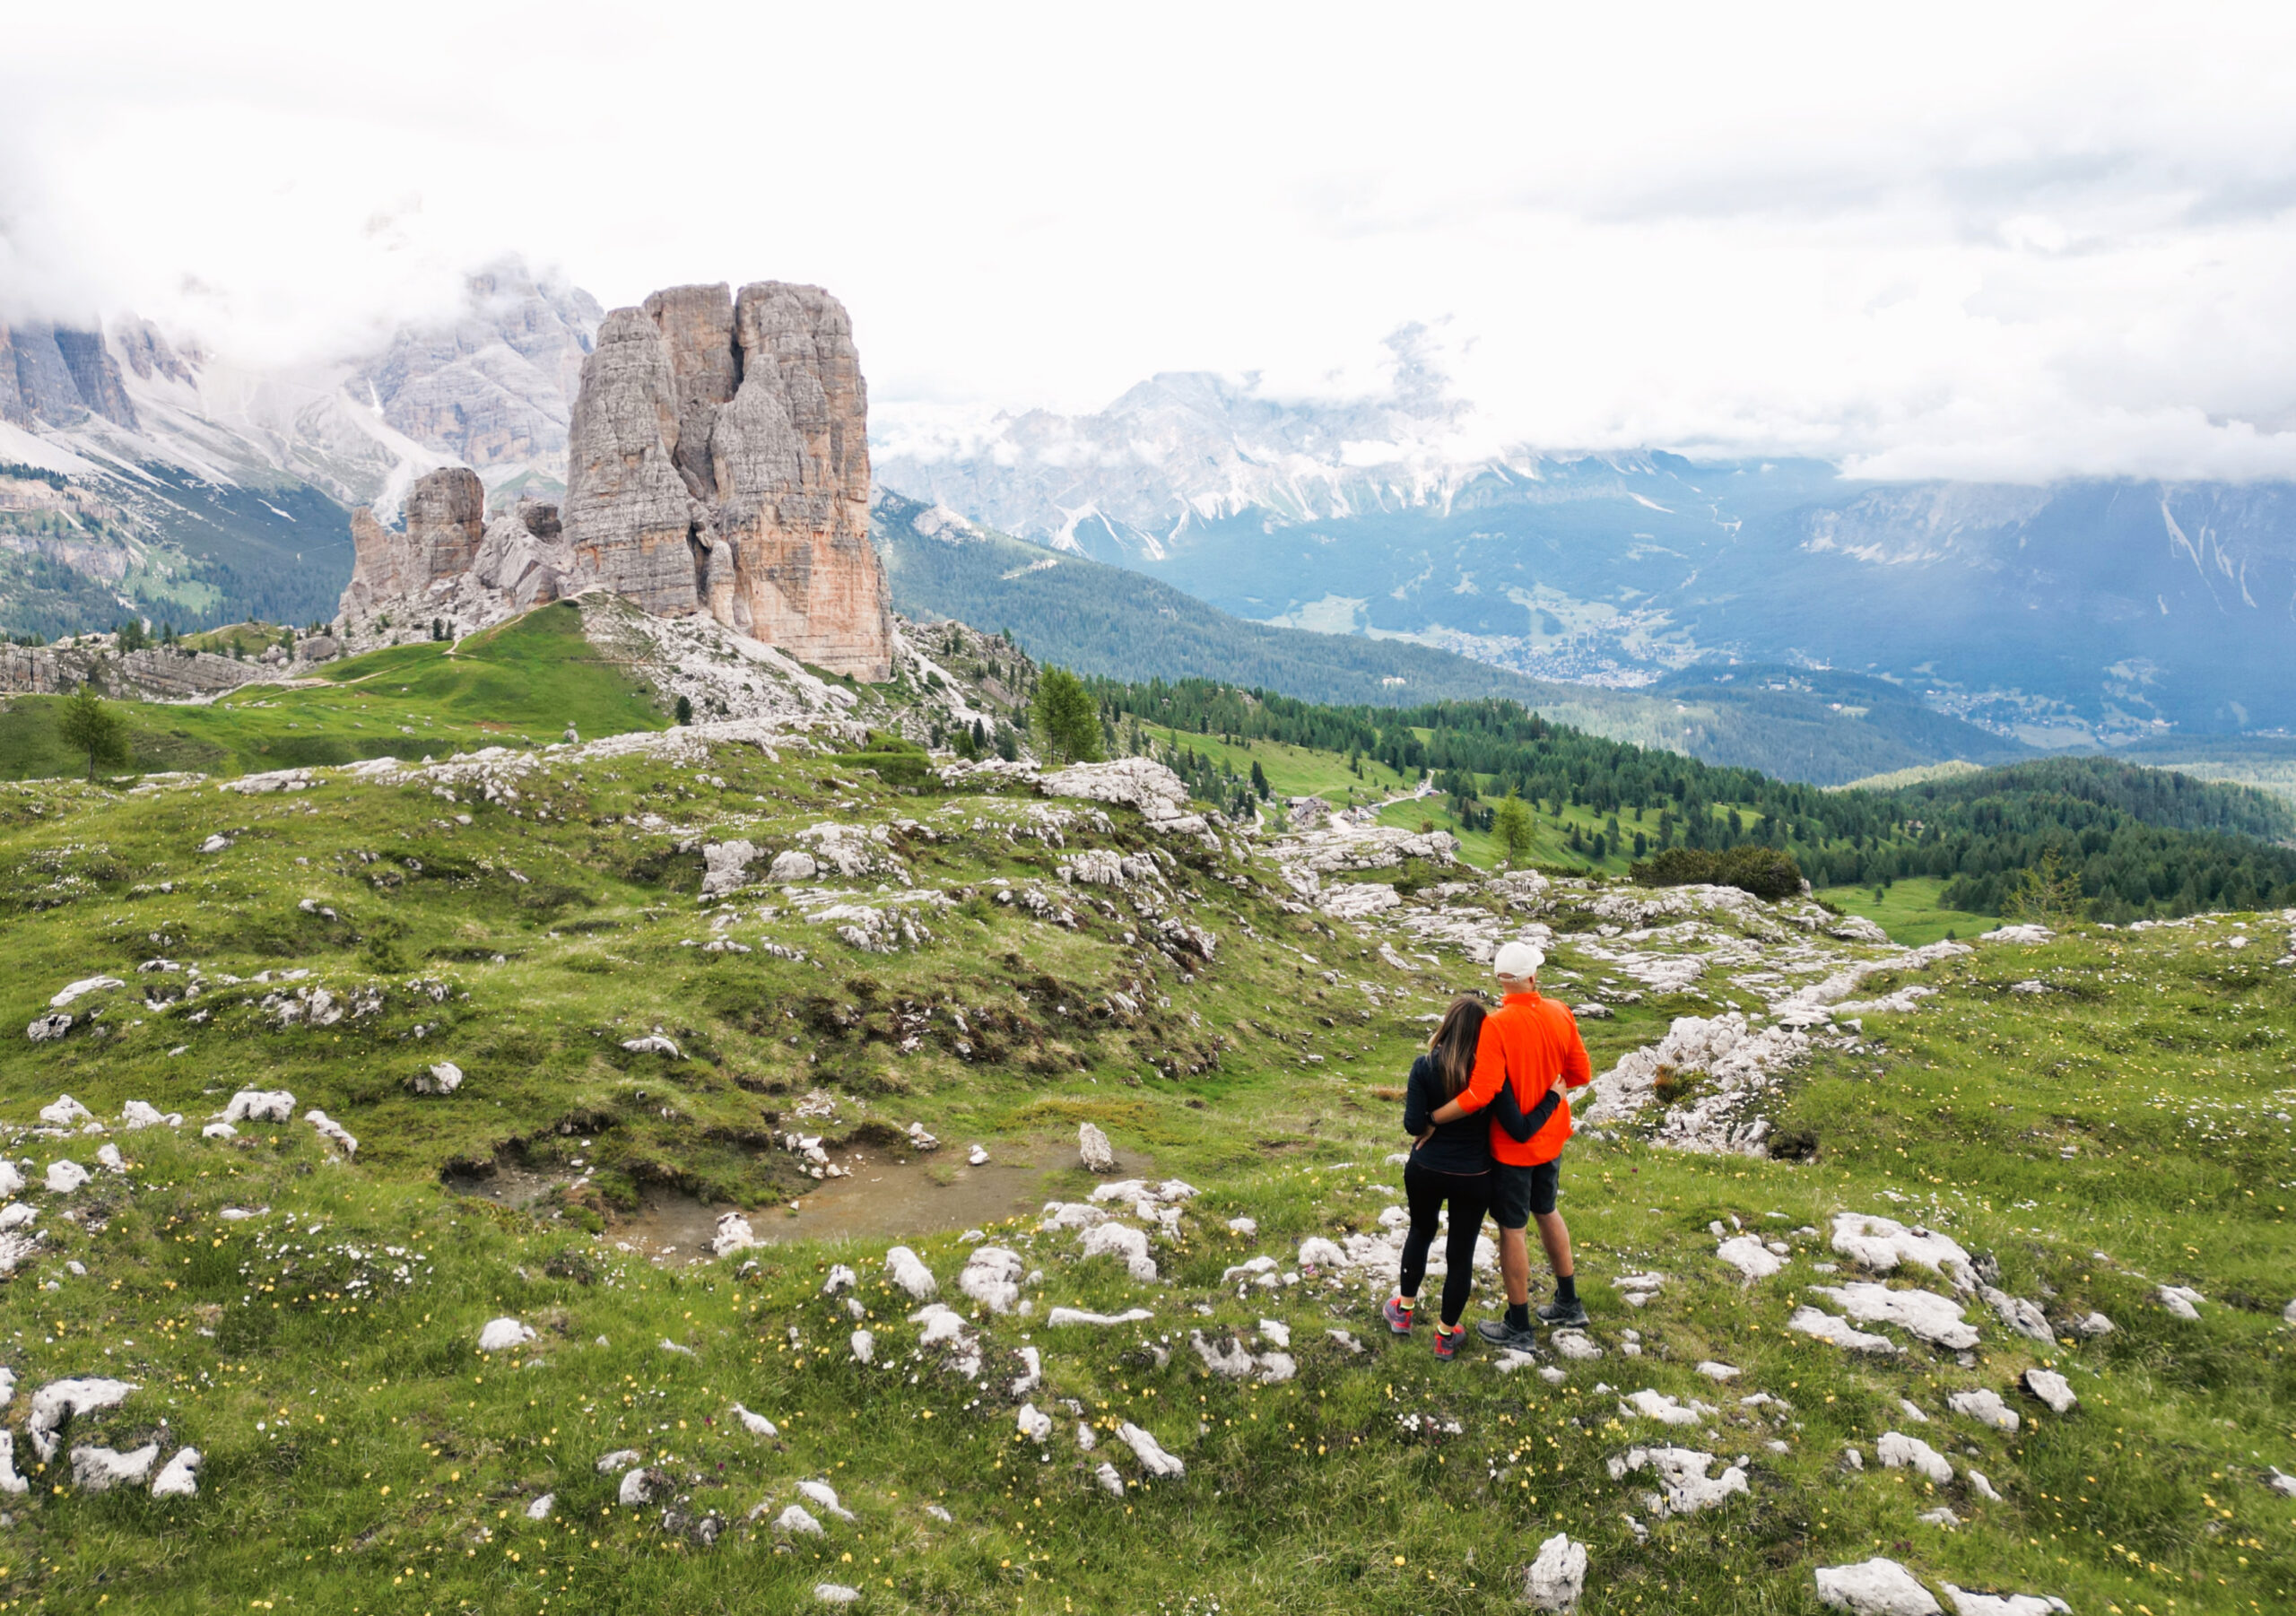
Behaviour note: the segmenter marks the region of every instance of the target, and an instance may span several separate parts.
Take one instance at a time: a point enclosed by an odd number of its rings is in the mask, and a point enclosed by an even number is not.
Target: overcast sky
[[[1482,442],[1822,453],[1880,474],[2296,476],[2296,7],[2027,4],[1674,8],[1188,5],[583,4],[140,5],[45,0],[11,7],[0,70],[0,306],[72,317],[132,308],[256,363],[313,361],[366,350],[394,323],[449,304],[461,271],[507,249],[558,267],[613,306],[679,281],[778,278],[821,282],[850,307],[879,417],[887,423],[1033,405],[1091,410],[1158,369],[1257,373],[1279,395],[1375,389],[1388,332],[1427,322]]]

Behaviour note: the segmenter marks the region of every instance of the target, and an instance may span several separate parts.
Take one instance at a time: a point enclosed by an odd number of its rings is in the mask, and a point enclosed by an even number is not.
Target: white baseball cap
[[[1535,978],[1545,958],[1542,950],[1527,942],[1515,941],[1504,944],[1498,951],[1493,963],[1494,974],[1499,977],[1510,980],[1530,980]]]

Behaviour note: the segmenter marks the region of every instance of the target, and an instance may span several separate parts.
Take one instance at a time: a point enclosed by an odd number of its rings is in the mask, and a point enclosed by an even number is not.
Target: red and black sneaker
[[[1434,1355],[1439,1359],[1448,1360],[1455,1358],[1466,1334],[1464,1325],[1448,1328],[1439,1322],[1434,1330],[1432,1347]]]
[[[1390,1298],[1383,1306],[1382,1315],[1393,1333],[1399,1335],[1408,1335],[1412,1332],[1415,1319],[1415,1307],[1400,1297]]]

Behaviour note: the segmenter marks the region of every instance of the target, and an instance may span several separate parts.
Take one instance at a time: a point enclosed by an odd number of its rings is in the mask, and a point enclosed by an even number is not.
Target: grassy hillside
[[[323,679],[293,687],[253,685],[206,704],[116,704],[131,726],[132,769],[139,771],[196,770],[222,776],[387,756],[413,758],[499,744],[556,740],[569,723],[588,736],[662,727],[667,721],[646,684],[603,660],[582,634],[580,607],[571,603],[542,610],[451,645],[428,642],[389,648],[325,666]],[[83,771],[85,764],[61,747],[54,719],[61,698],[13,696],[0,703],[0,778],[30,778]]]
[[[2296,1465],[2296,1379],[2278,1312],[2291,1287],[2285,925],[2263,918],[1985,948],[1923,972],[1759,907],[1623,934],[1599,906],[1649,896],[1556,887],[1526,912],[1492,889],[1414,895],[1362,927],[1300,911],[1265,856],[1149,832],[1132,809],[998,791],[905,795],[842,758],[678,732],[656,743],[239,798],[190,786],[128,795],[64,782],[0,792],[7,1024],[25,1025],[69,982],[108,972],[61,1038],[0,1040],[0,1099],[42,1239],[9,1282],[17,1465],[0,1599],[49,1610],[600,1611],[811,1608],[829,1583],[875,1612],[1511,1610],[1526,1563],[1557,1532],[1587,1546],[1589,1613],[1813,1612],[1813,1569],[1889,1554],[1930,1583],[2062,1595],[2080,1612],[2283,1610],[2296,1587],[2296,1527],[2266,1467]],[[1564,1160],[1596,1351],[1508,1372],[1479,1347],[1447,1365],[1377,1322],[1390,1272],[1300,1262],[1302,1240],[1379,1235],[1396,1198],[1396,1084],[1447,990],[1480,974],[1448,934],[1534,922],[1551,929],[1550,990],[1616,1006],[1585,1027],[1599,1069],[1666,1030],[1855,960],[1878,966],[1861,995],[1922,985],[1936,995],[1820,1038],[1763,1101],[1797,1161],[1658,1149],[1648,1113],[1586,1128]],[[2057,1320],[2102,1310],[2112,1334],[2030,1341],[1964,1296],[1978,1346],[1855,1354],[1784,1327],[1813,1282],[1945,1290],[1925,1271],[1863,1277],[1825,1238],[1841,1212],[1883,1212],[1947,1232]],[[1152,1280],[1041,1223],[1041,1203],[1090,1196],[1074,1145],[1083,1121],[1108,1131],[1126,1175],[1192,1185],[1169,1225],[1103,1203],[1149,1238]],[[697,901],[704,840],[746,839],[770,857],[824,821],[883,830],[856,871]],[[1672,1441],[1744,1464],[1748,1489],[1702,1512],[1662,1518],[1631,1452]],[[65,1450],[201,1450],[197,1498],[75,1484]],[[117,1409],[77,1418],[44,1466],[22,1426],[33,1388],[100,1372],[135,1383]],[[913,1248],[957,1311],[936,1343],[885,1265],[895,1241]],[[996,1313],[957,1285],[981,1244],[1012,1249],[1025,1312]],[[290,1090],[293,1119],[197,1136],[236,1089]],[[1786,1247],[1784,1272],[1750,1282],[1716,1257],[1735,1221]],[[1124,888],[1064,883],[1062,861],[1100,847],[1154,864]],[[1935,1445],[1951,1482],[1879,1465],[1879,1438],[1897,1429]],[[106,1121],[108,1138],[23,1131],[63,1092]],[[766,1246],[694,1261],[720,1209],[741,1211]],[[2044,1363],[2069,1377],[2081,1405],[2059,1417],[2014,1389]],[[1949,1411],[1950,1394],[1997,1390],[2021,1415],[2014,1433]],[[1620,1400],[1643,1388],[1711,1410],[1667,1426]],[[1237,1381],[1209,1371],[1205,1351],[1288,1354]],[[1130,1422],[1186,1469],[1152,1477],[1122,1439]],[[792,1134],[817,1135],[848,1180],[809,1178]],[[183,1128],[121,1129],[129,1099],[186,1114]],[[535,1339],[482,1355],[481,1327],[507,1315]],[[300,1117],[316,1106],[360,1141],[348,1160]],[[63,1158],[96,1175],[68,1195],[36,1185]],[[1051,1322],[1055,1306],[1148,1316],[1116,1325]],[[631,1463],[659,1472],[651,1502],[622,1501]],[[2206,1298],[2188,1322],[2155,1299],[2172,1282]],[[439,1062],[464,1074],[452,1094],[414,1091]],[[850,1519],[796,1490],[826,1480]],[[1665,1275],[1639,1308],[1619,1282]]]
[[[1654,693],[1538,681],[1408,641],[1275,628],[1239,618],[1142,574],[978,530],[917,527],[927,507],[882,491],[873,509],[873,534],[887,568],[896,608],[922,621],[948,616],[992,630],[1007,627],[1036,658],[1123,681],[1212,678],[1323,703],[1400,706],[1500,696],[1519,701],[1552,719],[1614,739],[1822,785],[1954,757],[1996,760],[2025,753],[2023,746],[1924,708],[1883,682],[1779,669],[1749,669],[1735,674],[1687,673]]]

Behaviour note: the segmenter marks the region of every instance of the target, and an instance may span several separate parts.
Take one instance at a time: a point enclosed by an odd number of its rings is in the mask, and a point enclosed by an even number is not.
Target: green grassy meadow
[[[1947,882],[1937,878],[1909,877],[1891,882],[1877,899],[1874,888],[1853,886],[1827,888],[1815,895],[1846,913],[1862,916],[1880,925],[1894,942],[1913,947],[1952,937],[1967,941],[2001,924],[1996,918],[1944,907],[1941,895]]]
[[[116,703],[130,726],[131,769],[141,773],[187,770],[228,776],[387,756],[412,758],[500,744],[541,744],[555,740],[570,722],[586,736],[665,727],[669,720],[642,681],[603,660],[582,633],[579,610],[570,604],[533,613],[454,644],[426,642],[391,647],[324,666],[322,678],[291,686],[251,685],[202,704]],[[0,702],[0,778],[22,779],[83,772],[86,762],[66,752],[57,741],[53,712],[62,698],[18,695]]]
[[[1521,1568],[1556,1531],[1589,1545],[1588,1612],[1815,1612],[1810,1568],[1888,1553],[1931,1581],[2063,1595],[2082,1616],[2284,1612],[2296,1598],[2296,1502],[2266,1488],[2266,1465],[2296,1466],[2296,1376],[2280,1310],[2296,1290],[2287,921],[2219,921],[2003,946],[1863,988],[1937,987],[1913,1014],[1869,1013],[1855,1047],[1818,1049],[1779,1093],[1778,1123],[1813,1142],[1807,1161],[1682,1155],[1623,1129],[1570,1146],[1563,1182],[1601,1360],[1504,1375],[1474,1345],[1450,1364],[1378,1325],[1384,1273],[1239,1290],[1230,1266],[1378,1225],[1396,1198],[1398,1085],[1431,1015],[1478,968],[1394,969],[1372,933],[1286,909],[1267,866],[1149,833],[1128,808],[1051,835],[1028,794],[903,795],[839,759],[694,741],[692,754],[544,752],[494,800],[466,773],[236,795],[209,782],[133,793],[61,780],[0,787],[0,944],[7,950],[0,1108],[47,1240],[6,1284],[15,1413],[52,1377],[109,1373],[142,1389],[66,1439],[203,1450],[197,1499],[88,1493],[16,1445],[30,1487],[0,1532],[0,1610],[185,1612],[298,1610],[380,1615],[810,1609],[823,1582],[882,1612],[1479,1612],[1518,1609]],[[982,1343],[980,1373],[954,1373],[885,1278],[886,1236],[827,1236],[694,1264],[648,1260],[647,1209],[664,1198],[742,1210],[769,1239],[820,1197],[782,1135],[817,1133],[859,1173],[954,1175],[967,1144],[1057,1156],[1029,1202],[1090,1194],[1072,1151],[1080,1121],[1105,1128],[1129,1171],[1196,1186],[1149,1283],[1024,1215],[979,1224],[1028,1268],[1029,1316],[986,1314],[957,1291],[970,1219],[922,1212],[908,1238]],[[1985,1324],[1979,1352],[1856,1356],[1784,1329],[1839,1211],[1879,1212],[1948,1231],[2056,1316],[2100,1308],[2116,1330],[2047,1347]],[[248,746],[286,714],[331,742],[413,725],[425,751],[638,717],[603,670],[537,644],[454,657],[404,647],[252,711],[216,706]],[[700,903],[703,838],[785,848],[824,820],[883,828],[875,869],[817,883],[856,907],[907,908],[930,935],[865,952],[778,886]],[[1749,1464],[1751,1491],[1704,1514],[1657,1519],[1609,1459],[1675,1438]],[[1085,846],[1168,857],[1166,909],[1218,937],[1211,958],[1146,946],[1147,917],[1057,872]],[[1719,975],[1586,1024],[1596,1069],[1749,991]],[[299,1120],[202,1140],[199,1125],[239,1088],[287,1089],[360,1139],[346,1161]],[[107,1121],[128,1163],[66,1198],[38,1187],[49,1160],[93,1160],[97,1142],[29,1131],[60,1092]],[[1265,1386],[1206,1374],[1188,1335],[1264,1333],[1288,1325],[1297,1377]],[[1904,1429],[1989,1476],[2001,1501],[1875,1466],[1874,1438]],[[1709,1223],[1733,1220],[1790,1246],[1786,1272],[1750,1284],[1717,1260]],[[1592,917],[1559,916],[1549,971],[1566,999],[1605,975]],[[675,1500],[629,1508],[595,1461],[627,1447],[669,1476]],[[854,1514],[810,1536],[773,1526],[803,1479],[826,1479]],[[1646,1386],[1716,1406],[1696,1431],[1628,1418],[1616,1394]],[[1950,1392],[1997,1388],[2025,1415],[2013,1436],[1947,1413]],[[64,984],[101,973],[60,1040],[17,1036]],[[2037,1363],[2066,1372],[2082,1405],[2061,1419],[2008,1389]],[[1153,1432],[1187,1475],[1147,1480],[1114,1434],[1125,1421]],[[1022,1346],[1042,1354],[1043,1442],[1016,1426]],[[523,659],[561,686],[509,692],[491,731],[468,717]],[[492,1171],[544,1186],[515,1207],[448,1186]],[[1127,1328],[1048,1325],[1052,1306],[1152,1312]],[[506,1314],[538,1333],[517,1352],[481,1355],[479,1330]],[[118,1129],[130,1099],[186,1114],[183,1129]],[[1627,1308],[1610,1282],[1646,1269],[1668,1277],[1648,1307]],[[833,1263],[857,1269],[860,1318],[822,1287]],[[440,1060],[465,1073],[452,1095],[415,1094],[413,1080]],[[2197,1323],[2161,1309],[2159,1284],[2203,1293]],[[1049,919],[996,894],[1034,888],[1054,901]],[[622,1047],[659,1028],[675,1056]],[[944,1146],[912,1160],[917,1120]],[[1960,1527],[1916,1520],[1948,1500]],[[778,1428],[752,1437],[735,1402]]]

